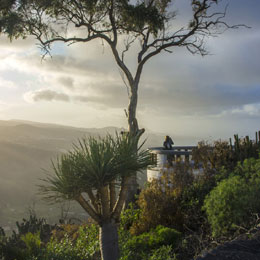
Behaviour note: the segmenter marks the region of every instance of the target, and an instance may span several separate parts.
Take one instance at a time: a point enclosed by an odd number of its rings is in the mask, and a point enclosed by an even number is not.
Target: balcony
[[[170,150],[166,150],[162,147],[153,147],[149,148],[152,158],[155,163],[155,166],[148,166],[147,171],[147,181],[150,182],[154,179],[158,179],[162,174],[165,171],[173,171],[175,165],[177,161],[185,162],[189,162],[192,166],[194,163],[192,160],[192,149],[197,147],[195,146],[175,146]],[[171,159],[172,166],[169,166],[168,158],[172,158]]]

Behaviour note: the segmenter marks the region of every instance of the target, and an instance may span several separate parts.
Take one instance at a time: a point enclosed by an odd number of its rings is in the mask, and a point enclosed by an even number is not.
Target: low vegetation
[[[201,143],[194,152],[194,159],[202,165],[203,169],[199,174],[194,174],[189,164],[178,163],[171,173],[165,172],[161,178],[147,185],[141,192],[136,202],[122,212],[118,224],[118,241],[121,260],[182,260],[195,259],[202,252],[211,248],[220,243],[231,240],[240,235],[246,233],[258,225],[260,210],[260,175],[259,142],[247,139],[239,140],[236,136],[236,142],[234,146],[230,143],[219,141],[213,144]],[[0,259],[9,260],[60,260],[97,260],[101,259],[99,239],[99,227],[96,222],[81,224],[82,225],[71,224],[49,225],[43,220],[32,216],[27,220],[17,223],[17,231],[10,236],[6,236],[4,230],[0,229]]]

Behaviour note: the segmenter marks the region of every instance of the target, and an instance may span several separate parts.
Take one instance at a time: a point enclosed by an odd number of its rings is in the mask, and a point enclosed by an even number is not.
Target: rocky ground
[[[197,258],[196,260],[260,260],[260,229],[253,231],[253,234],[247,235],[245,235],[233,241],[225,243],[226,244],[221,245],[214,249],[208,252],[202,256]]]

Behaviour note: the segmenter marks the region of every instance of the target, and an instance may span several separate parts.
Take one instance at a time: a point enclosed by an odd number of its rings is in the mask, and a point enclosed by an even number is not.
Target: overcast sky
[[[185,135],[208,139],[228,138],[235,133],[253,135],[255,131],[260,130],[260,0],[225,0],[221,1],[229,4],[227,19],[230,24],[247,24],[251,29],[242,28],[238,30],[228,31],[216,38],[208,39],[207,48],[211,54],[205,57],[194,56],[183,49],[175,49],[172,54],[164,53],[148,62],[145,66],[140,85],[139,93],[138,114],[139,125],[153,131],[173,135]],[[67,47],[60,44],[53,47],[52,58],[46,58],[43,62],[33,39],[21,40],[10,42],[1,35],[0,40],[0,120],[19,119],[83,127],[128,126],[124,111],[128,103],[127,91],[109,49],[99,41],[93,42],[87,45],[77,44]],[[185,19],[188,14],[182,7],[183,3],[189,3],[189,0],[176,0],[175,4],[179,7],[179,22]]]

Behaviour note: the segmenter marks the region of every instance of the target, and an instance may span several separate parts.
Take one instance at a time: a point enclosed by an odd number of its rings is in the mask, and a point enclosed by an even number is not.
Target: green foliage
[[[21,236],[21,240],[25,243],[26,247],[26,248],[24,251],[25,256],[29,257],[33,255],[38,255],[40,252],[42,243],[40,237],[40,232],[34,234],[30,232],[29,232],[24,235]]]
[[[134,208],[134,204],[132,203],[131,202],[128,206],[128,208],[124,210],[121,214],[120,221],[120,229],[124,230],[128,230],[132,225],[134,222],[138,221],[139,216],[141,211],[139,208]]]
[[[237,175],[247,179],[248,180],[252,179],[250,180],[258,179],[260,176],[260,159],[251,158],[244,160],[244,162],[243,163],[239,162],[238,163],[234,170],[232,174],[235,175]]]
[[[205,179],[200,176],[196,176],[198,177],[194,179],[193,183],[186,187],[181,195],[179,208],[180,206],[183,217],[183,222],[188,229],[196,232],[201,230],[206,223],[205,222],[206,217],[205,216],[205,212],[201,209],[203,205],[205,198],[209,193],[216,185],[214,179]]]
[[[205,199],[204,208],[207,214],[209,223],[211,224],[212,232],[213,236],[218,237],[224,235],[228,235],[229,233],[239,229],[239,227],[248,227],[252,219],[252,213],[260,213],[260,204],[259,199],[260,192],[259,188],[260,180],[260,160],[252,159],[244,160],[244,163],[239,163],[229,178],[221,181],[210,193]]]
[[[64,34],[56,32],[53,25],[58,18],[65,30],[69,23],[81,27],[88,24],[90,27],[102,32],[112,32],[112,26],[109,20],[111,14],[116,25],[118,32],[129,32],[134,33],[143,31],[145,27],[149,27],[150,32],[156,34],[163,28],[166,18],[164,14],[170,0],[158,0],[152,5],[147,5],[142,1],[138,1],[133,4],[126,0],[113,1],[113,5],[108,1],[103,0],[73,1],[73,2],[66,0],[62,1],[58,0],[52,1],[33,0],[27,1],[16,1],[15,6],[11,0],[3,2],[2,10],[4,11],[0,17],[0,32],[5,33],[11,38],[28,35],[38,35],[40,31],[45,36],[45,40],[56,37],[59,33],[63,36]],[[83,15],[79,16],[79,12]]]
[[[36,233],[28,232],[22,235],[16,235],[14,241],[14,235],[10,238],[6,237],[3,231],[1,232],[0,241],[1,257],[5,260],[49,260],[53,259],[58,260],[98,260],[100,257],[99,249],[98,228],[96,225],[85,225],[79,226],[75,231],[75,224],[71,229],[68,224],[66,227],[56,227],[53,231],[54,236],[45,242],[41,239],[40,230]],[[56,235],[60,230],[64,231],[61,236]],[[74,231],[72,237],[71,231]]]
[[[162,254],[160,259],[164,259],[161,257],[167,253],[168,251],[168,258],[165,259],[173,259],[169,256],[172,254],[170,253],[172,246],[176,246],[180,241],[181,237],[181,233],[173,229],[169,228],[160,225],[155,228],[149,231],[138,236],[131,236],[125,244],[121,250],[122,257],[119,259],[124,260],[129,260],[133,259],[137,260],[150,259],[155,259],[160,254]],[[165,247],[169,245],[171,247]]]
[[[41,192],[48,198],[56,201],[58,198],[63,199],[73,199],[77,198],[79,194],[88,190],[89,189],[98,189],[107,185],[112,181],[119,180],[124,176],[129,176],[142,169],[150,164],[150,157],[148,151],[142,151],[136,152],[137,144],[137,139],[129,135],[117,135],[114,139],[110,134],[103,138],[84,138],[74,145],[74,149],[58,158],[57,162],[53,164],[55,176],[49,176],[45,179],[46,185],[41,186]]]
[[[145,26],[149,26],[150,29],[153,34],[157,35],[158,31],[163,29],[164,25],[165,18],[162,13],[160,13],[157,6],[156,5],[150,6],[152,5],[145,5],[145,3],[141,3],[136,5],[132,5],[128,3],[124,5],[122,5],[121,19],[121,23],[123,27],[127,32],[132,31],[141,31],[143,30]]]
[[[16,222],[18,233],[13,231],[12,235],[8,238],[2,230],[0,237],[0,247],[2,255],[5,260],[14,260],[12,259],[20,260],[24,260],[28,256],[32,254],[32,252],[37,253],[40,246],[40,241],[45,242],[49,240],[51,236],[51,232],[54,227],[46,223],[45,219],[41,218],[38,218],[34,215],[30,215],[29,219],[23,219],[22,222]]]
[[[42,240],[45,241],[49,239],[51,235],[51,232],[54,227],[46,223],[46,220],[43,218],[36,218],[38,217],[34,214],[29,215],[29,219],[23,219],[22,222],[16,222],[16,225],[18,230],[18,234],[17,236],[19,237],[28,233],[30,233],[34,234],[39,233]],[[14,236],[16,235],[14,234],[13,234]]]
[[[149,257],[148,255],[148,260],[177,260],[176,255],[172,253],[172,246],[168,245],[169,246],[162,246],[157,249],[153,250],[151,255]]]
[[[92,225],[88,226],[83,226],[78,228],[78,234],[77,238],[73,242],[68,233],[65,233],[62,239],[58,240],[54,238],[47,244],[45,254],[46,259],[69,260],[87,260],[98,259],[99,253],[98,229],[96,225]]]

